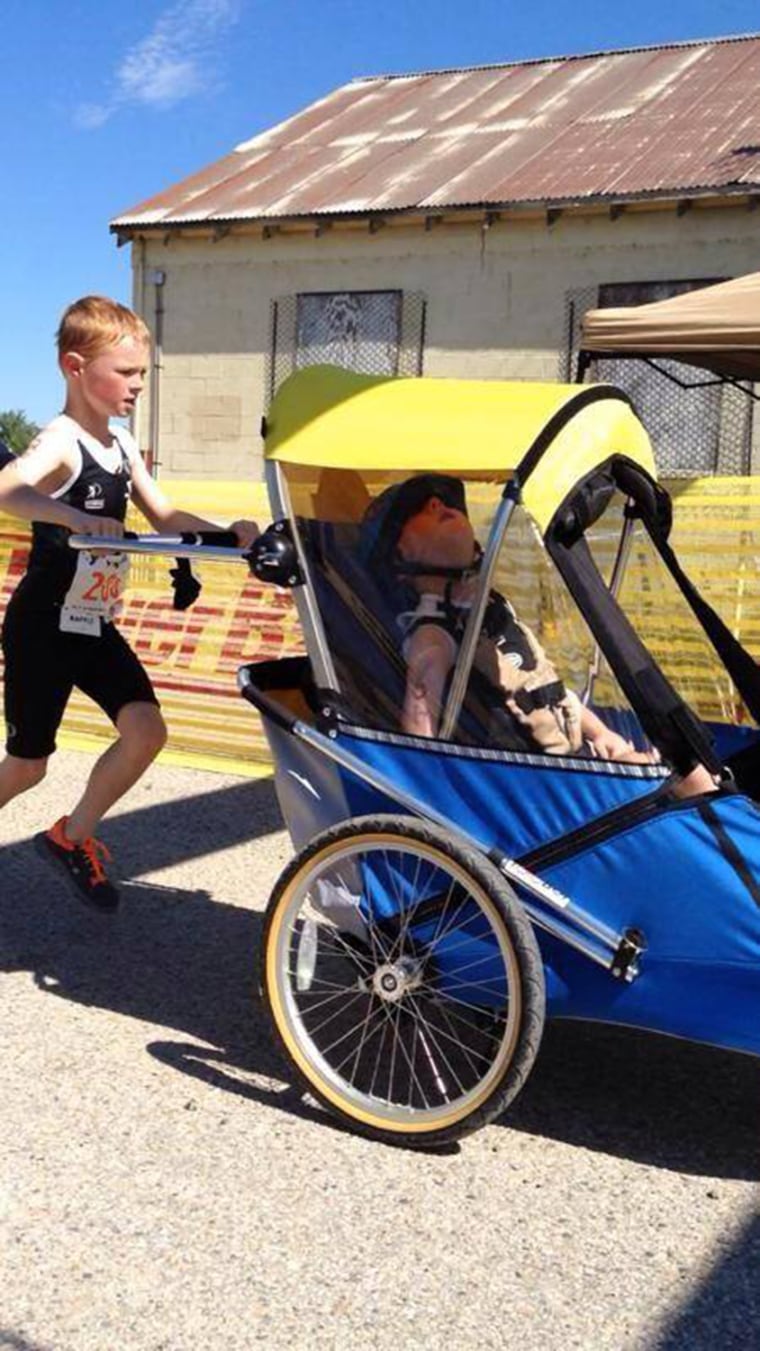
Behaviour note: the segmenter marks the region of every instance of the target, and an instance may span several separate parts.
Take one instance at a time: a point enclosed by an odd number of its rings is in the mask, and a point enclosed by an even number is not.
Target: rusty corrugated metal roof
[[[242,145],[205,169],[117,217],[111,224],[114,230],[313,217],[363,216],[391,212],[437,212],[468,206],[492,209],[535,203],[546,205],[752,191],[760,182],[760,35],[739,37],[468,69],[357,79]]]

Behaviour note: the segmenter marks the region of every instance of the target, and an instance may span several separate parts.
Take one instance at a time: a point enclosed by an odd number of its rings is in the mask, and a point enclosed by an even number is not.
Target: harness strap
[[[566,699],[567,695],[566,687],[562,681],[557,680],[532,689],[520,688],[509,695],[524,714],[558,706]]]

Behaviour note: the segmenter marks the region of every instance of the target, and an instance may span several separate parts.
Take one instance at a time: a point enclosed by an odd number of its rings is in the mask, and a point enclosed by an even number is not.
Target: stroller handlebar
[[[83,550],[137,554],[169,555],[176,557],[228,560],[245,558],[247,552],[240,547],[235,532],[227,530],[212,531],[182,532],[172,535],[145,534],[141,535],[128,531],[119,537],[72,534],[68,542],[70,547],[76,550]]]

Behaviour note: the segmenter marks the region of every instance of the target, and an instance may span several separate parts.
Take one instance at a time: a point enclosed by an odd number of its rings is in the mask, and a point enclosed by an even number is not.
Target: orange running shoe
[[[103,864],[111,859],[108,849],[102,842],[92,837],[78,843],[71,842],[64,833],[69,817],[62,817],[48,831],[38,833],[34,839],[35,847],[45,857],[54,859],[63,870],[79,896],[85,903],[103,912],[115,911],[119,903],[119,892],[107,877]]]

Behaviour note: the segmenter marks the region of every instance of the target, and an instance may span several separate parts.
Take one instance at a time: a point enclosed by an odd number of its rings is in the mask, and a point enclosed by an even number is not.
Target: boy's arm
[[[149,474],[140,455],[136,454],[131,462],[133,498],[156,531],[166,533],[189,531],[214,531],[222,529],[220,525],[191,513],[174,507],[166,495]],[[259,530],[255,522],[247,520],[238,520],[228,528],[236,533],[241,548],[248,548],[258,536]]]
[[[53,498],[48,495],[62,487],[77,469],[69,449],[62,447],[55,437],[47,437],[44,432],[24,454],[6,465],[0,472],[0,510],[24,520],[60,525],[74,532],[111,536],[121,536],[124,527],[115,519],[94,517]]]
[[[402,719],[402,730],[411,735],[434,737],[437,733],[442,707],[444,687],[451,665],[451,646],[447,634],[437,625],[424,625],[416,630],[409,641],[407,652],[407,678]]]

